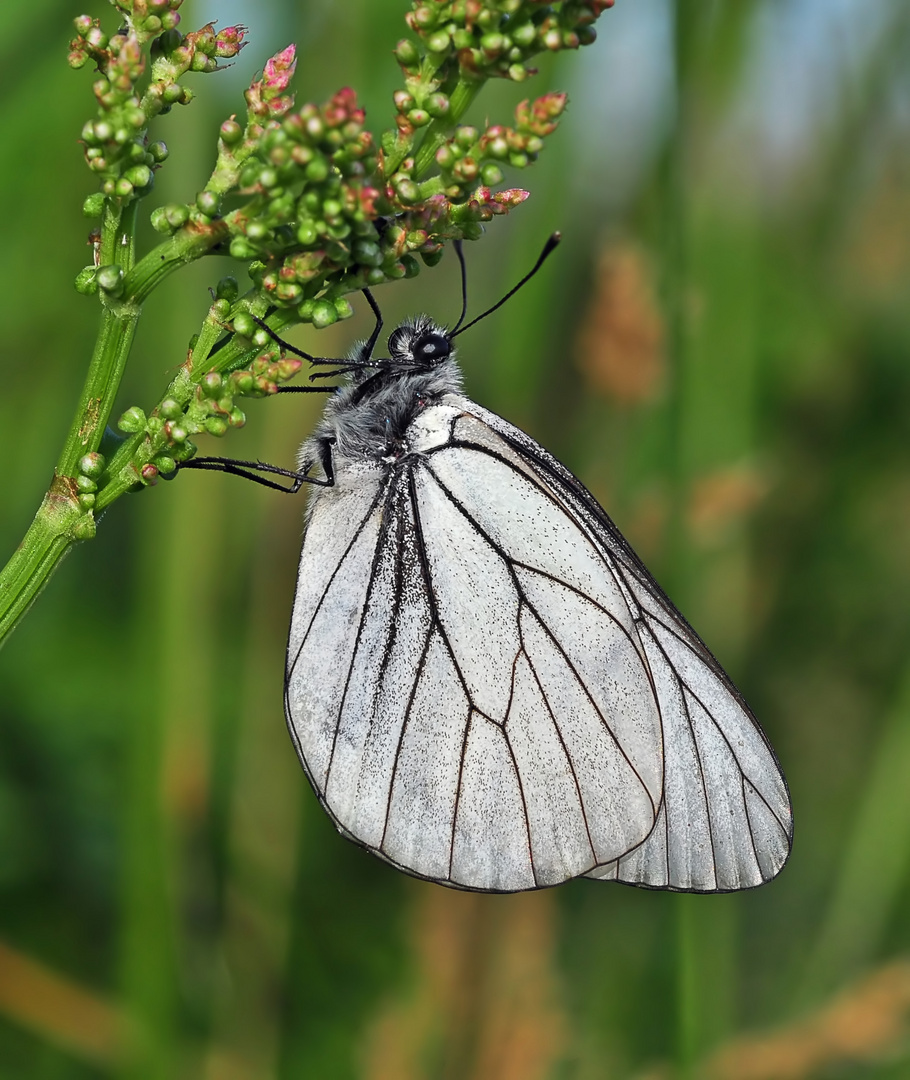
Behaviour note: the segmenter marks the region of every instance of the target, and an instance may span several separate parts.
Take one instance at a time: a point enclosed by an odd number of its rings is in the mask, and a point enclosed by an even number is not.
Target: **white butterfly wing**
[[[790,847],[784,781],[761,732],[703,645],[675,612],[593,499],[565,469],[518,429],[464,399],[449,394],[447,404],[426,409],[407,433],[415,454],[396,467],[338,467],[336,484],[314,497],[303,548],[288,654],[286,714],[302,760],[321,801],[342,832],[409,873],[464,888],[511,891],[549,885],[584,874],[657,887],[717,890],[755,885],[777,873]]]
[[[529,437],[502,418],[474,406],[477,416],[505,439],[531,467],[542,473],[596,540],[630,600],[638,635],[647,657],[661,717],[664,758],[663,796],[654,830],[642,845],[615,861],[593,869],[587,876],[652,887],[696,891],[727,891],[757,886],[777,875],[788,858],[792,840],[792,818],[789,793],[774,752],[740,694],[705,645],[671,603],[595,499],[565,467]]]

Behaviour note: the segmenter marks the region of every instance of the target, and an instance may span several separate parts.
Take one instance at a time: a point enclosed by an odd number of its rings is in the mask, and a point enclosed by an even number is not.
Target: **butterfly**
[[[454,343],[465,314],[451,332],[422,315],[398,325],[388,339],[388,357],[373,357],[383,321],[374,300],[364,289],[377,317],[374,333],[343,362],[304,356],[348,377],[328,400],[323,417],[301,448],[294,489],[312,483],[287,650],[285,705],[289,729],[307,777],[339,832],[402,871],[450,887],[491,892],[529,891],[582,876],[668,890],[718,892],[750,888],[775,878],[791,852],[792,822],[788,789],[773,750],[735,686],[582,482],[529,435],[465,396]],[[530,275],[534,273],[555,245],[553,237]]]

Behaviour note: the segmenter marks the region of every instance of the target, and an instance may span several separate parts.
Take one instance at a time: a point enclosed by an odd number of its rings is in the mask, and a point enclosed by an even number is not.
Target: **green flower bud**
[[[482,183],[488,187],[492,187],[501,183],[503,179],[503,174],[500,168],[496,165],[492,163],[488,163],[481,169],[481,175]]]
[[[73,538],[78,541],[87,540],[94,538],[96,532],[95,523],[90,511],[90,507],[85,507],[87,512],[75,524],[72,531]],[[88,498],[86,495],[81,498]]]
[[[307,299],[297,308],[297,313],[301,320],[307,322],[312,321],[312,314],[315,301],[311,299]]]
[[[396,59],[400,65],[407,68],[415,66],[419,63],[420,55],[416,46],[410,39],[403,39],[399,41],[394,53]]]
[[[223,385],[223,379],[220,373],[216,371],[210,371],[203,376],[200,382],[200,386],[203,394],[207,397],[212,399],[216,399],[220,396]]]
[[[140,475],[142,479],[147,485],[152,486],[157,482],[159,471],[156,465],[147,462],[140,470]]]
[[[334,304],[337,317],[340,320],[348,319],[353,316],[354,310],[350,302],[344,297],[335,298]]]
[[[256,250],[245,237],[239,236],[235,236],[231,241],[229,249],[231,257],[241,260],[246,260],[254,258],[258,252]]]
[[[514,28],[510,28],[510,35],[515,44],[525,49],[533,45],[537,37],[537,28],[531,21]]]
[[[373,267],[381,265],[383,259],[383,255],[379,245],[373,241],[365,240],[357,240],[353,246],[353,254],[355,261],[361,265]]]
[[[204,422],[204,428],[210,434],[217,437],[223,436],[229,429],[229,423],[223,418],[219,416],[208,416]]]
[[[182,415],[183,410],[179,403],[173,398],[166,398],[160,404],[158,408],[159,415],[166,419],[171,420],[176,419]]]
[[[78,500],[81,507],[87,511],[93,509],[96,499],[95,493],[83,493],[79,495]]]
[[[233,320],[233,328],[235,333],[243,337],[251,338],[258,328],[252,317],[247,312],[241,311],[236,314]]]
[[[333,303],[325,300],[318,300],[313,304],[312,317],[312,323],[318,329],[324,328],[334,323],[338,320],[338,315]]]
[[[106,462],[104,456],[100,453],[94,451],[83,456],[79,461],[78,465],[80,472],[87,477],[97,479],[103,474]]]
[[[153,176],[152,171],[145,164],[135,166],[128,170],[124,177],[136,188],[145,188],[151,183]]]
[[[434,251],[424,251],[420,252],[421,257],[425,265],[432,268],[440,262],[443,254],[443,250],[441,247]]]
[[[443,31],[438,31],[426,37],[425,42],[426,46],[429,51],[438,54],[446,52],[450,48],[451,40],[447,32]]]
[[[316,243],[318,239],[318,234],[315,223],[311,220],[305,219],[299,222],[297,230],[297,239],[302,246],[308,247]]]
[[[305,176],[307,180],[313,183],[321,183],[325,181],[329,174],[329,165],[324,157],[318,156],[305,168]]]
[[[597,39],[597,30],[592,26],[579,26],[576,32],[580,46],[586,46],[591,44]]]
[[[220,131],[220,136],[224,143],[229,146],[235,145],[243,139],[243,127],[233,119],[230,119],[221,124]]]
[[[474,42],[473,34],[470,30],[463,28],[455,29],[453,36],[453,43],[456,49],[462,50],[471,48]]]
[[[169,204],[163,207],[167,221],[171,228],[175,230],[185,225],[189,218],[190,214],[189,207],[183,204]]]
[[[411,179],[403,178],[396,183],[395,188],[397,194],[400,201],[407,204],[419,201],[420,197],[419,187]]]
[[[406,113],[415,107],[416,102],[412,95],[408,92],[404,90],[398,90],[393,95],[393,100],[397,110],[402,113]]]
[[[457,158],[452,148],[449,144],[443,144],[437,151],[435,156],[437,164],[445,171],[451,171],[457,160]]]
[[[303,290],[299,284],[283,282],[277,286],[276,293],[276,298],[282,302],[288,304],[295,304],[299,302],[303,295]]]
[[[114,194],[121,199],[129,199],[133,194],[133,184],[125,177],[121,177],[114,183]]]
[[[78,274],[75,279],[74,284],[76,291],[83,295],[92,295],[98,292],[97,273],[97,269],[93,265],[84,267]]]
[[[407,115],[410,123],[415,127],[422,127],[429,123],[431,118],[430,113],[424,109],[412,109]]]
[[[425,103],[425,107],[430,116],[434,118],[438,118],[446,116],[449,112],[450,108],[450,100],[445,94],[436,92],[428,96]]]
[[[97,192],[87,197],[83,203],[83,215],[88,218],[98,218],[103,214],[105,199],[103,193]]]
[[[529,73],[526,67],[519,63],[516,63],[509,66],[508,71],[509,78],[513,81],[521,83],[527,78]]]
[[[195,202],[198,209],[204,214],[208,216],[213,216],[218,213],[219,203],[218,197],[213,192],[203,191],[197,194]]]
[[[255,242],[264,240],[269,236],[270,230],[268,226],[260,220],[253,220],[248,222],[246,232],[248,239]]]
[[[176,469],[176,461],[169,455],[162,454],[154,457],[153,464],[161,475],[171,475]]]
[[[480,44],[485,56],[492,59],[497,57],[506,49],[508,42],[504,35],[497,33],[484,34],[481,39]]]
[[[238,428],[243,427],[246,422],[246,417],[243,411],[235,407],[231,412],[229,416],[228,421],[231,427]]]
[[[167,215],[164,207],[158,207],[150,214],[150,224],[155,231],[161,233],[169,233],[173,231],[167,219]]]
[[[93,493],[97,491],[98,484],[92,479],[85,475],[80,475],[76,477],[76,486],[78,491],[82,494]]]
[[[401,257],[401,263],[404,268],[406,278],[412,278],[418,276],[420,268],[419,264],[414,256],[409,254],[406,254]]]
[[[119,294],[123,287],[123,272],[122,267],[115,265],[110,265],[99,268],[96,274],[96,280],[99,288],[115,296]]]
[[[434,26],[437,20],[437,15],[433,8],[428,5],[422,4],[414,9],[413,14],[414,21],[420,29],[425,30]]]
[[[181,425],[169,423],[165,425],[165,434],[169,440],[177,444],[185,443],[188,436],[188,431]]]
[[[233,303],[237,298],[239,294],[239,287],[236,279],[232,276],[226,276],[218,281],[216,288],[216,297]]]
[[[455,140],[458,145],[466,149],[472,146],[478,140],[478,132],[476,128],[469,126],[461,126],[457,128],[455,135]]]
[[[119,430],[128,434],[134,434],[143,431],[147,425],[147,419],[142,409],[137,406],[133,406],[123,413],[117,422],[117,426]]]
[[[146,150],[156,164],[162,163],[168,158],[169,154],[167,145],[162,141],[157,141],[150,144]]]

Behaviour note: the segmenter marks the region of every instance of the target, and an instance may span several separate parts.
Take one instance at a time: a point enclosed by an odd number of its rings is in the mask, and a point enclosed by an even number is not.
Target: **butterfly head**
[[[450,338],[445,330],[423,315],[413,320],[402,324],[393,331],[388,340],[390,366],[425,371],[432,371],[451,358],[455,351]]]

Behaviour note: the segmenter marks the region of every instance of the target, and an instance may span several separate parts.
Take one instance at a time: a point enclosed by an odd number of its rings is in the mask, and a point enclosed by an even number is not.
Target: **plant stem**
[[[74,483],[56,477],[25,536],[11,559],[0,575],[0,643],[2,643],[34,601],[73,541],[82,538],[79,527],[86,517],[79,504]],[[84,537],[90,535],[91,525],[89,521]]]
[[[449,96],[450,104],[449,112],[444,118],[434,119],[426,128],[425,133],[415,157],[415,174],[419,179],[434,164],[436,153],[446,140],[455,124],[457,124],[473,102],[484,83],[481,79],[468,80],[461,78],[457,83]]]

